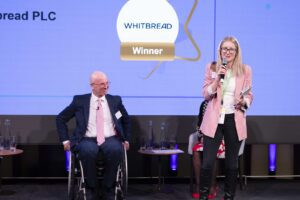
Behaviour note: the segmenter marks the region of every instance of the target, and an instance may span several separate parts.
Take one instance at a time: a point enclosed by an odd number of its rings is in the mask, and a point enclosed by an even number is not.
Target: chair
[[[68,199],[71,200],[86,200],[86,193],[84,176],[83,169],[81,161],[78,157],[78,154],[71,152],[70,154],[69,163],[68,186]],[[115,196],[115,200],[125,200],[125,198],[127,194],[128,178],[127,157],[126,149],[124,147],[124,151],[123,158],[120,164],[119,163],[116,179]],[[99,179],[103,178],[104,167],[105,169],[103,155],[99,154],[97,162],[97,175]]]
[[[195,132],[190,134],[189,138],[188,147],[188,153],[190,156],[190,172],[191,170],[190,177],[190,188],[191,194],[193,191],[194,178],[195,176],[193,166],[193,147],[197,142],[198,144],[198,133],[197,131]],[[239,156],[238,171],[240,188],[242,191],[243,187],[243,171],[241,165],[241,164],[243,160],[243,156],[245,144],[245,140],[243,140],[240,147],[239,152]],[[226,155],[222,154],[217,158],[222,159],[224,159]]]
[[[189,138],[188,147],[188,153],[190,156],[190,173],[191,171],[190,176],[190,191],[191,193],[193,192],[194,176],[195,178],[193,163],[193,150],[192,150],[194,145],[198,142],[198,133],[197,131],[195,132],[190,134]]]

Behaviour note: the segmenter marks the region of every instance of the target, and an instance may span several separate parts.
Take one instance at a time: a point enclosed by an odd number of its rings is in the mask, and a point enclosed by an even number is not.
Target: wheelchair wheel
[[[118,170],[116,180],[115,196],[115,200],[125,200],[125,198],[127,194],[128,179],[127,162],[127,156],[126,149],[124,149],[124,155],[122,160],[118,168]]]
[[[79,169],[75,167],[77,161],[74,154],[72,153],[70,153],[70,159],[69,166],[68,185],[68,199],[71,200],[86,200],[85,191],[84,177],[83,179],[80,173],[84,171],[82,171],[82,166],[80,162],[78,163]]]
[[[69,171],[68,182],[68,199],[71,200],[86,200],[86,196],[85,183],[83,169],[81,161],[75,156],[78,155],[74,153],[70,153]],[[121,162],[118,167],[117,175],[116,179],[115,196],[115,200],[125,200],[127,193],[128,176],[127,175],[127,156],[125,148],[124,147],[123,156]],[[103,163],[104,159],[99,156],[99,158],[97,162],[97,171],[98,179],[103,179],[103,173],[105,164]],[[99,194],[101,198],[101,191]]]

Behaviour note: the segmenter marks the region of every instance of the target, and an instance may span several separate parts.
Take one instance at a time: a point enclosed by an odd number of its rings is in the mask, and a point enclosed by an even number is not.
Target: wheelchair
[[[86,200],[86,193],[84,176],[82,164],[76,153],[70,152],[69,162],[68,185],[68,200]],[[115,191],[115,200],[126,200],[128,181],[128,173],[127,158],[127,154],[124,146],[123,153],[123,157],[120,164],[119,164],[116,178]],[[97,175],[98,179],[103,179],[104,167],[105,169],[103,155],[100,153],[97,160]]]

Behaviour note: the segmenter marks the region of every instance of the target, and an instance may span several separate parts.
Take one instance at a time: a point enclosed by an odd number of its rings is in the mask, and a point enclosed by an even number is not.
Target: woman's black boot
[[[199,200],[206,200],[208,199],[209,191],[209,190],[211,183],[212,170],[204,169],[202,167],[200,175],[200,195]]]
[[[235,195],[237,180],[237,178],[238,170],[227,170],[226,173],[225,183],[224,192],[224,200],[233,200]]]

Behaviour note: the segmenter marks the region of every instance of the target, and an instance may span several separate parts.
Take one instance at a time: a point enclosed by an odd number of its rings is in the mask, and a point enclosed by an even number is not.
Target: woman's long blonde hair
[[[236,53],[235,58],[233,62],[232,69],[232,73],[236,76],[238,76],[244,74],[245,70],[245,68],[242,62],[242,52],[239,44],[236,38],[231,36],[227,36],[221,41],[218,47],[218,53],[217,66],[221,66],[222,65],[221,48],[224,42],[229,41],[233,43],[235,45],[236,49]]]

